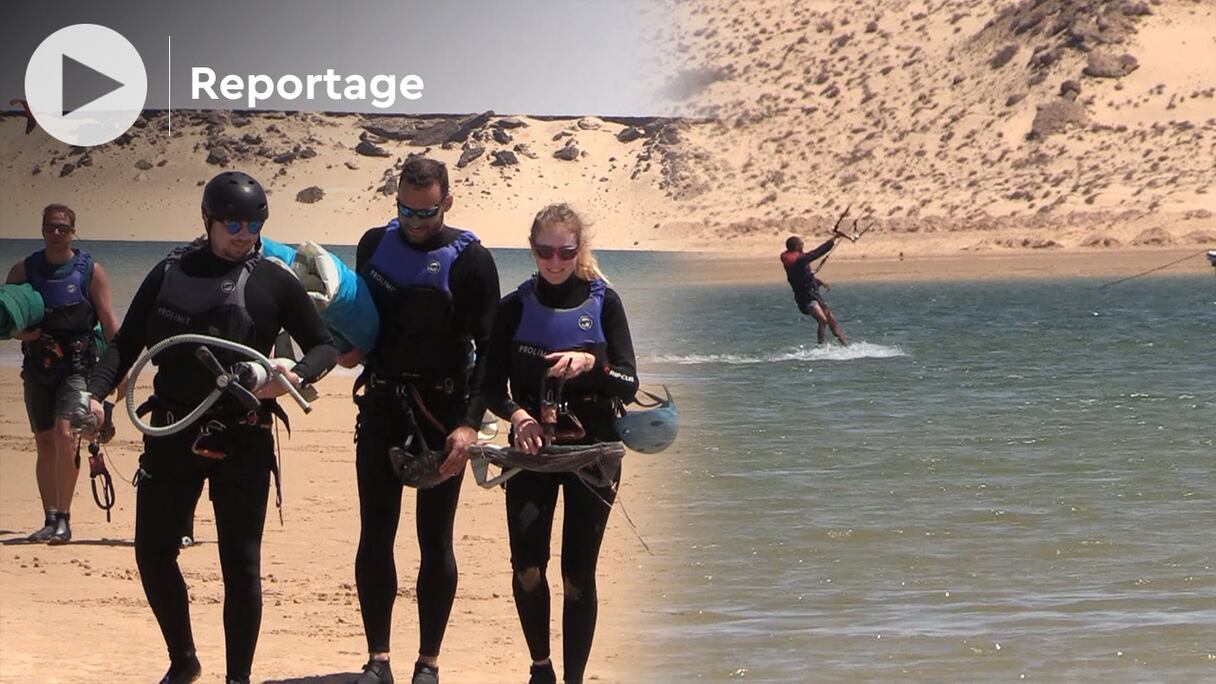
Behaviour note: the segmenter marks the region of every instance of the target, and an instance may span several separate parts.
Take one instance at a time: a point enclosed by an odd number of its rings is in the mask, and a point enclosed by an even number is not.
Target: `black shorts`
[[[800,312],[806,315],[811,315],[811,307],[814,303],[818,303],[826,310],[826,303],[818,290],[811,293],[803,294],[796,298],[796,302]]]
[[[87,391],[87,383],[85,374],[68,374],[60,379],[42,378],[29,371],[22,371],[24,383],[24,397],[31,430],[35,432],[41,432],[53,428],[57,416],[69,417],[81,407],[81,393]]]

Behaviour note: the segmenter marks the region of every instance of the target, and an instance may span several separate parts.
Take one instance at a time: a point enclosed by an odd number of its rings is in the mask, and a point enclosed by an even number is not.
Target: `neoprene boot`
[[[438,667],[426,665],[420,662],[415,662],[414,672],[411,684],[439,684],[439,671]]]
[[[202,670],[201,665],[196,655],[192,654],[187,658],[172,661],[169,669],[161,680],[159,684],[189,684],[200,678]]]
[[[71,541],[70,518],[70,513],[61,512],[57,514],[55,530],[51,536],[47,541],[48,545],[61,545],[66,544]]]
[[[54,533],[57,523],[57,512],[53,511],[45,511],[45,517],[44,526],[27,537],[28,541],[32,542],[47,543]]]
[[[393,684],[394,680],[390,665],[388,660],[369,659],[369,661],[364,665],[362,674],[355,680],[355,684]]]
[[[542,665],[538,665],[534,664],[531,666],[529,684],[557,684],[557,680],[555,670],[551,661]]]

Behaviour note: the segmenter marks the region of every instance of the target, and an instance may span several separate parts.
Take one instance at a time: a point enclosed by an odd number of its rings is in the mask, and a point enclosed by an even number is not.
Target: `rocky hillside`
[[[171,120],[167,112],[147,112],[128,133],[108,144],[88,149],[63,146],[37,129],[25,136],[23,118],[10,114],[1,124],[5,198],[0,227],[28,225],[43,205],[58,200],[74,204],[94,237],[133,239],[145,237],[150,216],[166,223],[165,239],[188,239],[198,226],[198,188],[220,169],[243,169],[263,181],[271,192],[272,226],[289,226],[294,237],[341,243],[355,242],[364,230],[392,218],[396,179],[405,157],[424,153],[448,162],[456,201],[450,220],[478,231],[488,244],[523,245],[531,216],[546,202],[570,201],[595,221],[600,246],[623,248],[679,248],[659,226],[669,219],[673,198],[697,194],[697,177],[689,167],[712,164],[705,152],[689,152],[688,122],[657,118],[609,119],[496,116],[492,111],[468,116],[371,116],[325,113],[174,111]]]

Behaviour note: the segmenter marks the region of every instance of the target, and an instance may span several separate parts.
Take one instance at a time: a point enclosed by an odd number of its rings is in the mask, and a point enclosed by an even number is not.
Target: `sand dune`
[[[675,5],[682,18],[672,70],[681,76],[682,111],[718,119],[702,128],[716,137],[728,167],[683,216],[700,225],[690,232],[745,245],[770,244],[786,227],[821,233],[846,206],[875,218],[875,235],[889,235],[891,245],[870,253],[1078,247],[1100,233],[1125,246],[1147,228],[1161,229],[1181,242],[1204,242],[1184,235],[1211,229],[1216,150],[1216,87],[1209,65],[1216,61],[1216,10],[1210,3],[1037,0],[1020,2],[760,2],[749,3],[703,2]]]

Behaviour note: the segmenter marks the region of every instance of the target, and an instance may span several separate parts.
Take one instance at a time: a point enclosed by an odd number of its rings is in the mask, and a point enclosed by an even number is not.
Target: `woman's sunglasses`
[[[578,246],[564,246],[559,248],[547,245],[532,244],[532,250],[537,257],[543,260],[547,260],[552,258],[556,255],[563,261],[569,261],[575,259],[578,254]]]
[[[398,201],[397,205],[399,213],[403,218],[407,218],[416,217],[425,219],[434,217],[442,210],[442,202],[432,207],[423,209],[413,209]]]

